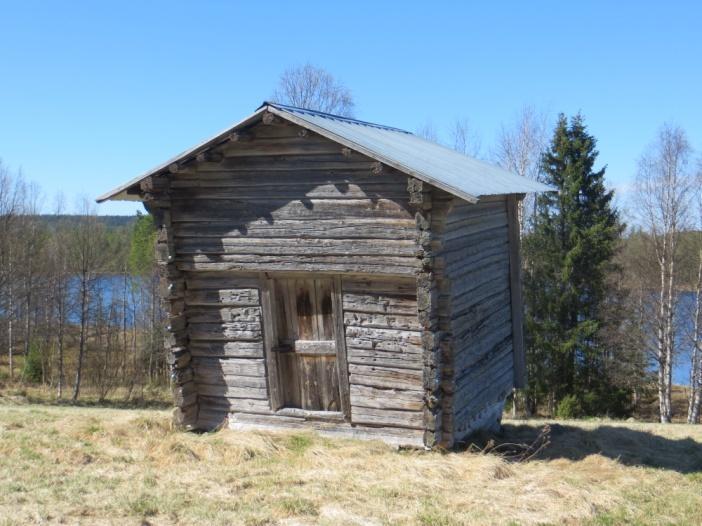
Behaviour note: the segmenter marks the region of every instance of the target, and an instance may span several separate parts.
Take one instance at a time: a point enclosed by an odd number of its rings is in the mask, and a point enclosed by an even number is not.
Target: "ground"
[[[323,438],[312,433],[262,433],[223,431],[205,434],[184,433],[170,429],[170,411],[159,409],[131,409],[68,406],[30,403],[22,396],[0,396],[0,524],[284,524],[372,525],[379,524],[442,525],[467,524],[698,524],[702,511],[702,427],[606,421],[551,422],[550,442],[536,458],[525,462],[509,462],[498,455],[467,451],[452,452],[397,450],[381,443]],[[544,426],[545,421],[506,421],[502,442],[530,442]]]

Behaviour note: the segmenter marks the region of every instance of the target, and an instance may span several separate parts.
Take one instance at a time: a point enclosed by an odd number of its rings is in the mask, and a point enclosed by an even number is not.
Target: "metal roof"
[[[549,186],[512,173],[499,167],[470,157],[400,129],[276,103],[264,102],[251,116],[210,139],[179,155],[148,172],[99,197],[96,201],[115,200],[138,200],[138,196],[129,194],[128,190],[147,177],[166,172],[171,164],[186,162],[201,153],[228,140],[229,134],[261,119],[262,113],[266,111],[317,133],[329,139],[471,202],[477,202],[481,196],[552,191]]]

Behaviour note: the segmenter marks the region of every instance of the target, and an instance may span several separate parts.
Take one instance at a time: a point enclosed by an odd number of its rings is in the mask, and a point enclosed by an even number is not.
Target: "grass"
[[[84,407],[22,403],[13,398],[0,398],[0,524],[62,523],[67,524],[277,524],[370,525],[401,524],[435,526],[470,524],[698,524],[702,505],[702,427],[602,421],[558,422],[552,426],[551,443],[536,460],[511,464],[496,456],[465,452],[398,451],[381,443],[323,438],[312,433],[263,433],[224,431],[208,434],[181,433],[170,429],[169,412],[161,410]],[[506,421],[504,441],[528,441],[538,433],[543,421]]]

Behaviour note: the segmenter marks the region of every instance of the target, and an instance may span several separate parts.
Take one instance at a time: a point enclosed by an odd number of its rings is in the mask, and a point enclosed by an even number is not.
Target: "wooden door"
[[[329,278],[284,278],[274,280],[274,295],[277,339],[276,354],[283,406],[318,411],[341,411],[341,402],[337,356],[337,340],[335,332],[335,311],[333,298],[334,282]]]

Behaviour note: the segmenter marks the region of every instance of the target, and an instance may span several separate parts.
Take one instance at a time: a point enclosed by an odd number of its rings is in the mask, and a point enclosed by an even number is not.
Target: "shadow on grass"
[[[538,460],[548,460],[565,459],[575,461],[581,460],[590,455],[599,455],[616,460],[624,465],[656,468],[670,470],[685,474],[702,471],[702,444],[690,438],[675,439],[623,426],[602,425],[589,429],[565,424],[551,423],[550,442],[533,457]],[[497,443],[509,443],[532,444],[541,433],[541,426],[509,424],[503,424],[502,432],[491,437]],[[475,438],[474,443],[480,447],[481,440]],[[481,443],[487,443],[484,436]]]

